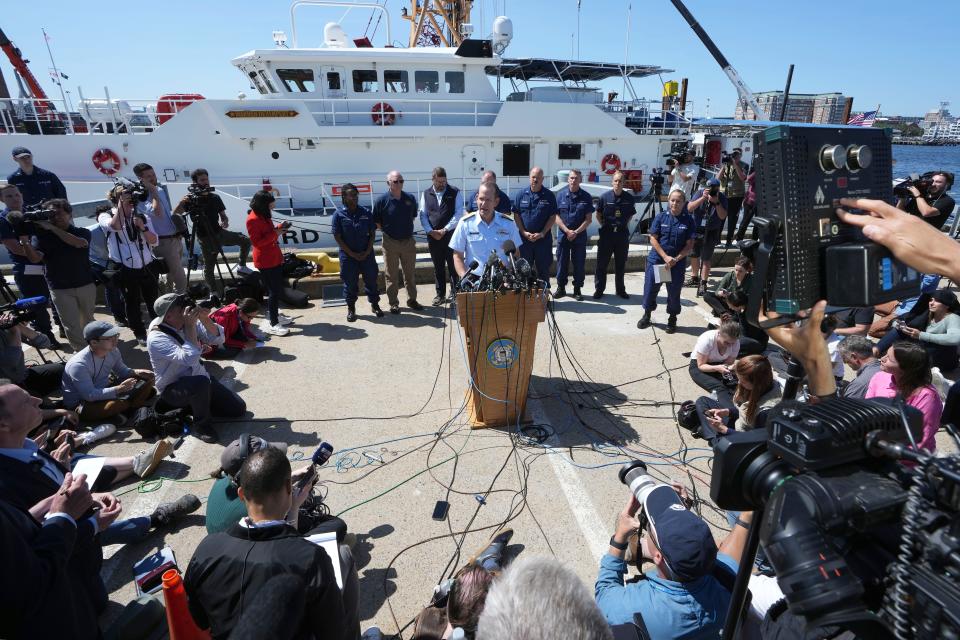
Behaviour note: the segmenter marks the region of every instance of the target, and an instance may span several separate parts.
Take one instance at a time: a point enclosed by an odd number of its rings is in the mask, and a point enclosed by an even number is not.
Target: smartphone
[[[449,508],[449,502],[440,500],[436,504],[431,518],[438,521],[442,521],[446,519]]]

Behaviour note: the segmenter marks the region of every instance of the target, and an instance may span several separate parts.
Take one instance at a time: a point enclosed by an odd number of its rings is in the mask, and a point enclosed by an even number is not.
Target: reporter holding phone
[[[247,231],[253,246],[253,261],[268,291],[268,320],[261,324],[261,330],[272,335],[283,336],[290,332],[284,325],[290,323],[290,319],[279,314],[279,300],[285,286],[282,269],[283,258],[278,239],[290,226],[289,220],[275,225],[272,219],[272,212],[275,207],[275,197],[269,192],[260,189],[250,200],[250,210],[246,222]]]

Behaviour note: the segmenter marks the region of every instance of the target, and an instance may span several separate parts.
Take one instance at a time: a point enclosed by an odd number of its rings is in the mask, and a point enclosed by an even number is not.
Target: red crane
[[[55,108],[35,77],[30,70],[20,50],[7,37],[0,28],[0,47],[7,56],[14,69],[26,83],[33,96],[33,104],[38,118],[48,120],[58,120],[59,118]]]

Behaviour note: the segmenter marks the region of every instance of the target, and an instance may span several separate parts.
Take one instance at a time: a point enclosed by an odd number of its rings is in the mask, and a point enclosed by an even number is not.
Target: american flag
[[[855,115],[848,120],[847,124],[850,125],[868,127],[872,127],[876,119],[878,111],[870,111]]]

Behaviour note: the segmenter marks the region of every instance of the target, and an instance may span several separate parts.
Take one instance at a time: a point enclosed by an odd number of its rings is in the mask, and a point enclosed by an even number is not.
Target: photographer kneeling
[[[191,299],[175,294],[166,294],[156,300],[154,307],[157,318],[151,324],[147,342],[147,347],[161,401],[174,407],[191,407],[194,423],[190,431],[208,443],[217,443],[217,433],[211,428],[212,416],[232,418],[241,417],[246,411],[246,405],[242,398],[211,377],[201,363],[202,341],[198,334],[198,320],[201,310]]]

